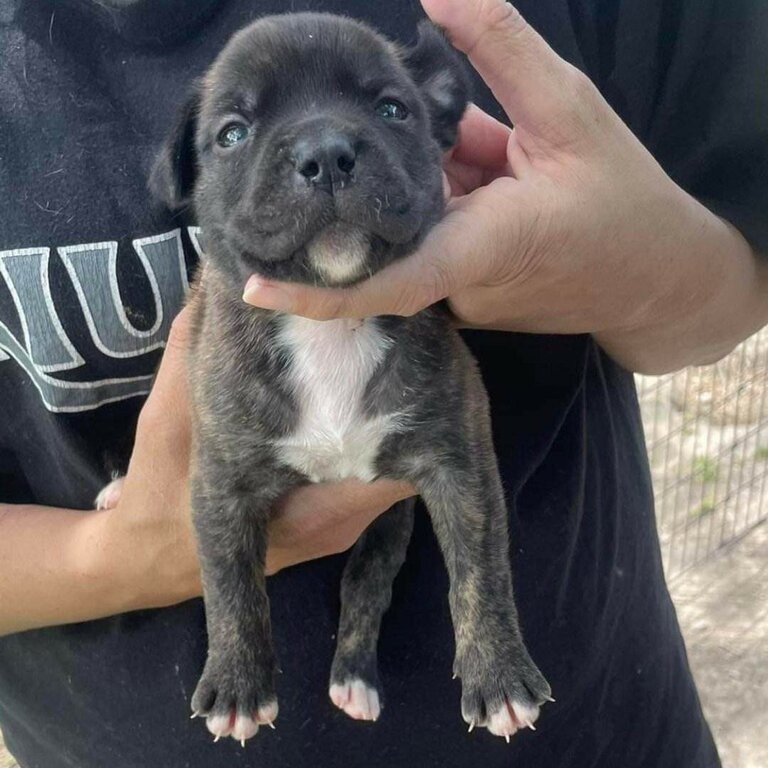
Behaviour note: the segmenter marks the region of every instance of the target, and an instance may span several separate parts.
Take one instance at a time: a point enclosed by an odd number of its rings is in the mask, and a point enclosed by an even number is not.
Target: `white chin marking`
[[[358,278],[363,274],[370,247],[370,237],[358,228],[342,222],[338,222],[327,227],[319,233],[307,244],[306,248],[309,260],[314,269],[330,284],[344,284]]]
[[[539,714],[539,708],[522,703],[516,700],[510,700],[497,710],[489,715],[485,725],[490,733],[504,738],[508,741],[519,730],[525,728],[534,729],[533,725]]]
[[[348,680],[341,684],[332,684],[329,690],[329,695],[333,703],[350,717],[359,720],[376,721],[381,711],[378,691],[357,678]]]
[[[101,510],[112,509],[116,507],[119,501],[121,495],[124,482],[124,476],[116,478],[101,490],[95,500],[95,505],[97,510]]]

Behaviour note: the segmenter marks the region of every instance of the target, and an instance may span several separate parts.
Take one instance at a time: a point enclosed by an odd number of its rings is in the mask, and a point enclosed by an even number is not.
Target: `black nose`
[[[340,133],[331,133],[310,137],[303,137],[296,142],[292,156],[293,163],[298,173],[312,185],[332,189],[336,186],[344,186],[352,180],[356,161],[356,153],[350,138]]]

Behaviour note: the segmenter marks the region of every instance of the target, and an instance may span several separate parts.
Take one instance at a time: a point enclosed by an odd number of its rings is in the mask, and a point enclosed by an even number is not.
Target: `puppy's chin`
[[[337,221],[322,229],[305,245],[308,264],[323,280],[327,285],[334,286],[350,285],[365,275],[371,247],[371,236],[359,227],[342,221]]]

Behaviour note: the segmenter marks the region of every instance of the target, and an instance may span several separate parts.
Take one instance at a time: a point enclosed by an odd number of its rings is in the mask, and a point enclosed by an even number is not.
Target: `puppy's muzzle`
[[[351,132],[328,126],[321,128],[315,124],[306,127],[295,141],[290,155],[290,159],[300,180],[317,190],[332,194],[352,183],[354,179],[356,166],[359,161],[358,154],[355,148],[356,141]]]

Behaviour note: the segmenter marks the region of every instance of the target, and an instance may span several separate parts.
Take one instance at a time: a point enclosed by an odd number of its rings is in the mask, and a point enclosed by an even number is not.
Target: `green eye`
[[[230,123],[223,128],[219,133],[217,137],[217,142],[221,147],[228,148],[232,147],[245,139],[249,135],[249,131],[246,125],[239,123]]]
[[[383,118],[389,120],[397,120],[401,121],[406,119],[409,113],[406,107],[398,101],[393,99],[383,99],[377,104],[376,109],[377,114]]]

